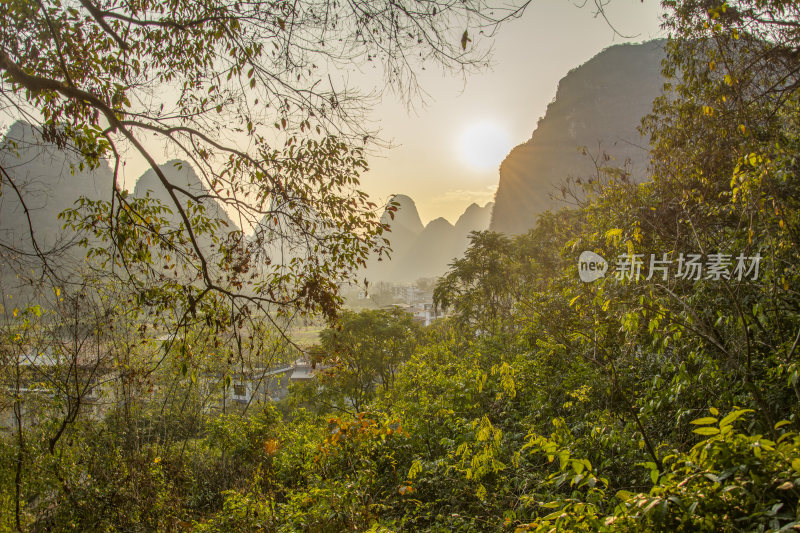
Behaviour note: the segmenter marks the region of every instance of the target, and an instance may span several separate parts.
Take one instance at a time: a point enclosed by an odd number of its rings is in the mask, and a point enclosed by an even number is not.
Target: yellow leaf
[[[629,254],[633,255],[635,251],[635,247],[633,242],[630,240],[626,240],[626,247]]]
[[[719,433],[719,429],[712,427],[703,427],[695,429],[694,428],[693,432],[700,435],[715,435]]]
[[[273,455],[277,451],[279,447],[279,443],[277,439],[272,439],[265,441],[263,446],[265,452],[269,455]]]
[[[614,228],[607,231],[605,235],[607,244],[614,240],[618,242],[619,237],[622,235],[623,231],[621,228]]]
[[[467,46],[467,44],[472,41],[471,40],[468,35],[468,30],[465,30],[462,36],[461,41],[461,45],[463,50],[465,50]]]

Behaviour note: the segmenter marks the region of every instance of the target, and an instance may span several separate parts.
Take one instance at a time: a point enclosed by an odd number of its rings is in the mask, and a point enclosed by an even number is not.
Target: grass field
[[[288,333],[289,338],[300,346],[309,346],[318,342],[319,338],[319,334],[324,328],[321,326],[316,325],[314,326],[305,326],[291,329]]]

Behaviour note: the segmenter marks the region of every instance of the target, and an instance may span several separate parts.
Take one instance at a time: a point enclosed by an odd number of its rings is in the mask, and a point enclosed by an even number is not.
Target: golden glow
[[[460,136],[458,145],[460,160],[475,171],[487,171],[497,169],[512,147],[510,135],[506,130],[495,123],[487,121],[470,124]]]

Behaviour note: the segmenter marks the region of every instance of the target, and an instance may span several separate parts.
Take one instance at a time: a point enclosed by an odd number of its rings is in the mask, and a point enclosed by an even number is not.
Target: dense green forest
[[[164,210],[139,199],[119,211],[119,225],[104,226],[101,202],[67,214],[65,221],[96,236],[84,242],[96,260],[114,256],[103,237],[114,231],[122,262],[139,282],[134,288],[86,272],[82,287],[40,284],[40,300],[3,301],[0,405],[16,426],[0,444],[0,529],[40,531],[782,531],[800,528],[800,366],[800,6],[792,1],[758,0],[725,3],[667,0],[669,39],[664,69],[670,85],[641,126],[651,140],[652,162],[647,180],[636,185],[621,162],[593,153],[597,174],[575,179],[563,190],[570,207],[543,215],[527,234],[472,233],[470,248],[435,285],[435,302],[449,314],[425,328],[400,311],[346,311],[318,285],[307,283],[298,297],[305,310],[330,320],[309,353],[316,378],[292,385],[280,401],[229,402],[238,375],[295,361],[303,354],[281,333],[291,316],[260,313],[226,292],[182,286],[165,244],[151,246],[144,228]],[[581,282],[577,257],[589,250],[609,261],[607,275],[591,282]],[[283,298],[278,273],[248,299]],[[230,246],[216,265],[222,271],[248,272]],[[216,227],[191,210],[201,233],[213,234]],[[332,144],[326,157],[348,157]],[[359,255],[362,249],[342,247],[337,252]],[[167,262],[138,271],[132,265]],[[98,409],[104,396],[116,399]]]

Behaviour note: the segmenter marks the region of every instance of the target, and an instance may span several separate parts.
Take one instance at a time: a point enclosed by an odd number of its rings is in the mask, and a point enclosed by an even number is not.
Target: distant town
[[[357,288],[347,287],[343,289],[346,306],[356,310],[397,308],[410,313],[421,325],[428,326],[434,320],[445,316],[445,312],[441,309],[437,309],[433,301],[433,288],[436,282],[436,278],[422,278],[412,283],[402,283],[380,282],[367,288],[361,287]]]

